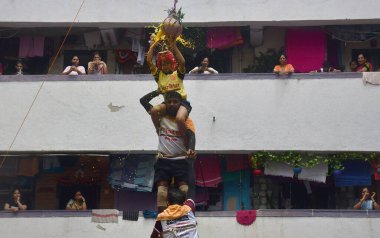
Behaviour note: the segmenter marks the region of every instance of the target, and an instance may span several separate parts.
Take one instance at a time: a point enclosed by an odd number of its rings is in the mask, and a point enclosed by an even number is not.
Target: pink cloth
[[[33,56],[30,57],[42,57],[44,54],[44,43],[45,37],[41,36],[37,37],[34,37],[33,40]]]
[[[28,58],[31,53],[31,52],[33,45],[33,38],[29,36],[22,36],[20,37],[19,54],[19,58]]]
[[[207,42],[206,44],[207,48],[224,49],[226,49],[234,46],[237,45],[243,44],[243,38],[241,34],[240,29],[236,27],[217,27],[213,28],[208,28],[206,38]]]
[[[378,158],[376,159],[375,159],[370,162],[373,169],[373,171],[374,179],[377,180],[375,181],[380,180],[380,175],[377,171],[378,169],[378,165],[380,161],[380,159]]]
[[[198,186],[205,187],[217,187],[220,182],[222,181],[221,172],[220,160],[218,156],[219,155],[199,155],[196,160],[195,164],[196,178],[195,184]]]
[[[36,37],[26,36],[22,36],[20,37],[19,54],[19,58],[36,57],[42,57],[44,52],[44,41],[45,37]]]
[[[231,172],[238,171],[245,169],[249,167],[249,159],[248,155],[228,155],[227,158],[227,172]]]
[[[325,59],[326,41],[326,36],[324,32],[320,30],[311,30],[291,29],[287,31],[286,42],[286,52],[289,64],[292,64],[296,72],[307,73],[313,70],[321,68]]]

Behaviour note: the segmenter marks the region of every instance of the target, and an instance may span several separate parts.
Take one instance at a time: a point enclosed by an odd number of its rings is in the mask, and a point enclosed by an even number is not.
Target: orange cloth
[[[294,67],[290,64],[286,64],[283,68],[281,65],[277,65],[274,67],[274,71],[282,73],[289,72],[294,72]]]
[[[39,171],[39,162],[38,158],[23,158],[19,159],[17,175],[20,176],[32,177],[32,176],[36,175]]]
[[[191,208],[189,206],[185,205],[181,206],[182,205],[170,205],[169,207],[159,214],[158,213],[157,220],[157,221],[168,220],[172,220],[177,219],[186,215],[191,211]]]

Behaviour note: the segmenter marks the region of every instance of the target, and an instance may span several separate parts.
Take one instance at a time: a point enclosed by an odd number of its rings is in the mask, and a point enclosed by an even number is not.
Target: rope
[[[8,149],[6,154],[4,155],[2,160],[0,164],[0,169],[1,169],[5,161],[21,130],[27,118],[30,113],[33,106],[47,78],[47,75],[43,78],[43,80],[37,92],[34,97],[32,102],[27,112],[12,141]],[[55,55],[53,60],[50,66],[49,66],[47,74],[48,74],[49,74],[57,59],[59,54],[61,51],[68,36],[71,31],[74,24],[86,0],[83,0],[71,24],[67,31],[63,40],[56,54]]]

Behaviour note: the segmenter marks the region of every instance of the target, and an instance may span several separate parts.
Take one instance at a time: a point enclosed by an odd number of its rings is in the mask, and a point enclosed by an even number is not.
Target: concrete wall
[[[286,10],[284,10],[284,4],[282,0],[245,0],[233,1],[223,0],[217,2],[200,0],[185,1],[183,0],[178,2],[178,7],[182,7],[185,14],[185,22],[192,25],[208,23],[213,25],[240,24],[244,22],[257,23],[261,22],[265,25],[280,25],[285,21],[297,21],[292,24],[319,24],[324,21],[328,24],[334,24],[339,21],[344,24],[350,24],[364,22],[379,22],[379,16],[380,2],[376,0],[367,0],[361,1],[361,6],[368,6],[365,10],[358,8],[357,1],[351,0],[331,0],[327,1],[301,0],[289,0],[286,4]],[[167,15],[165,10],[173,6],[173,0],[155,1],[111,0],[106,2],[98,0],[87,0],[83,6],[77,20],[77,25],[88,26],[92,25],[101,27],[116,26],[122,27],[133,26],[143,26],[155,22],[161,22]],[[41,26],[42,22],[44,26],[53,25],[67,25],[72,22],[82,1],[74,0],[40,0],[38,4],[27,0],[3,1],[0,19],[1,26]]]
[[[274,75],[232,74],[205,77],[187,76],[185,83],[193,109],[191,116],[195,122],[197,130],[197,149],[204,152],[224,151],[233,152],[259,150],[351,151],[379,151],[380,128],[377,127],[380,108],[374,103],[380,100],[379,86],[364,85],[359,73],[349,74],[339,74],[320,75],[296,74],[290,79],[275,79]],[[128,81],[45,81],[33,107],[10,151],[127,151],[155,151],[157,147],[157,139],[150,118],[139,103],[139,98],[157,87],[149,75],[108,75],[102,79],[126,80]],[[0,135],[0,151],[7,151],[31,104],[42,82],[0,82],[0,127],[2,131]],[[71,79],[66,76],[42,76],[54,79]],[[101,80],[96,76],[83,76],[82,79]],[[4,80],[17,78],[17,76],[2,76]],[[43,77],[29,75],[29,80]],[[162,99],[156,99],[153,104],[160,103]]]
[[[356,237],[360,237],[373,238],[378,237],[380,230],[379,222],[380,218],[359,218],[317,217],[313,218],[297,217],[258,217],[253,225],[247,226],[243,226],[237,223],[235,217],[198,217],[198,229],[200,237],[214,238],[225,237],[252,238],[250,237],[263,238],[302,238],[306,237],[310,238],[331,237],[339,238]],[[76,237],[87,238],[110,237],[118,238],[125,237],[149,237],[154,223],[154,219],[145,219],[140,217],[138,221],[124,221],[119,217],[119,224],[100,224],[105,230],[98,229],[96,223],[91,223],[91,217],[55,217],[53,218],[1,218],[0,229],[2,232],[2,237],[17,237],[40,238],[48,237],[65,238]]]

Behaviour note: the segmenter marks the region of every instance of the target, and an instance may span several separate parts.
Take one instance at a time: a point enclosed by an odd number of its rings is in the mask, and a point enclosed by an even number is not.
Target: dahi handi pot
[[[183,29],[181,24],[179,20],[176,19],[172,16],[168,16],[162,23],[161,29],[162,29],[166,36],[170,38],[174,38],[174,39],[181,35]]]

